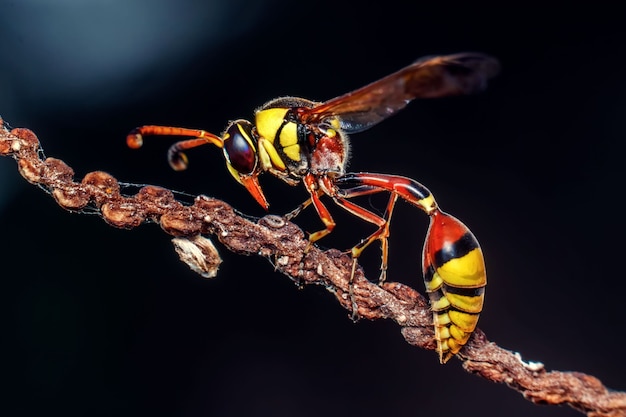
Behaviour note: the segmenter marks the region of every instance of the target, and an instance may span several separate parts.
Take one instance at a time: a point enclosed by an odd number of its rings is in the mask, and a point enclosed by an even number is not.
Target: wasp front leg
[[[288,214],[291,218],[298,214],[303,209],[312,203],[325,227],[324,229],[314,232],[309,235],[309,244],[306,249],[307,252],[312,244],[329,234],[333,231],[336,224],[330,213],[324,204],[321,202],[320,197],[323,194],[319,187],[316,177],[312,174],[307,174],[303,179],[305,187],[310,195],[310,200],[308,200],[296,209],[295,211]]]
[[[337,184],[356,184],[351,190],[361,189],[368,190],[386,190],[426,212],[430,218],[430,224],[423,250],[422,262],[425,284],[432,308],[437,350],[441,363],[445,363],[464,346],[475,329],[483,306],[486,277],[484,258],[478,242],[472,233],[462,222],[440,210],[429,190],[418,182],[404,177],[381,174],[356,173],[347,174],[336,181]]]

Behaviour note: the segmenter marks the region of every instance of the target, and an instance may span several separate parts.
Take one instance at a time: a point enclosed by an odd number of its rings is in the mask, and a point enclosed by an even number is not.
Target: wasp
[[[321,198],[326,195],[339,207],[378,227],[373,233],[349,250],[353,260],[351,288],[358,256],[373,242],[380,241],[381,251],[380,284],[386,280],[389,229],[394,208],[399,197],[429,215],[430,222],[422,254],[422,263],[425,286],[430,299],[438,354],[441,363],[445,363],[465,345],[474,330],[483,307],[486,278],[484,259],[478,242],[470,230],[458,219],[440,210],[431,192],[417,181],[402,176],[374,173],[346,173],[350,144],[348,135],[366,130],[401,110],[413,99],[452,96],[473,93],[484,89],[488,80],[498,72],[499,66],[497,59],[478,53],[462,53],[450,55],[425,57],[394,73],[356,90],[321,103],[295,97],[281,97],[269,101],[254,112],[254,122],[241,119],[232,121],[219,136],[199,129],[148,125],[136,128],[127,135],[127,145],[132,148],[141,148],[145,135],[158,135],[190,137],[171,145],[167,159],[174,170],[184,170],[189,162],[184,151],[210,143],[222,149],[228,171],[265,210],[270,207],[257,178],[261,173],[268,172],[292,186],[302,183],[309,195],[308,200],[286,216],[290,219],[312,204],[325,227],[309,235],[309,246],[333,231],[336,224]],[[355,197],[373,194],[386,191],[389,195],[385,213],[380,216],[350,200]]]

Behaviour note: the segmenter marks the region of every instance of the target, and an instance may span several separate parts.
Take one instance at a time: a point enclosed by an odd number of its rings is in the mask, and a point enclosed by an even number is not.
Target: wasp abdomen
[[[457,219],[437,209],[431,216],[431,223],[424,248],[423,263],[425,286],[430,299],[435,329],[435,335],[440,362],[444,363],[457,353],[466,343],[477,325],[479,314],[482,310],[484,299],[484,290],[486,283],[486,276],[483,255],[477,240],[468,228]]]

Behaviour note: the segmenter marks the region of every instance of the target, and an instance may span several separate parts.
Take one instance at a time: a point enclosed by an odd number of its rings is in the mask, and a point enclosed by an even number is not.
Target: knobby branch
[[[203,276],[215,276],[220,260],[211,242],[204,236],[215,236],[227,250],[244,255],[256,255],[271,259],[278,271],[300,285],[317,284],[327,288],[344,308],[353,311],[349,289],[352,261],[349,256],[337,250],[322,251],[314,247],[306,251],[308,241],[303,231],[294,224],[278,216],[269,215],[254,221],[240,215],[225,202],[205,196],[197,196],[192,205],[185,205],[176,200],[173,191],[155,186],[145,186],[132,196],[121,195],[119,182],[111,175],[98,171],[89,173],[79,182],[74,181],[74,171],[60,159],[43,158],[39,141],[31,130],[20,128],[11,130],[0,118],[0,155],[12,157],[17,163],[19,171],[26,180],[46,190],[62,208],[78,213],[96,210],[103,220],[114,227],[131,229],[148,222],[158,223],[164,231],[173,236],[176,250],[183,261]],[[491,381],[503,383],[519,392],[528,400],[542,404],[566,404],[592,417],[626,416],[626,393],[608,390],[596,377],[576,372],[547,371],[541,363],[523,361],[520,355],[489,342],[481,330],[477,329],[466,346],[458,355],[465,370]],[[359,317],[367,319],[390,319],[399,325],[402,335],[409,344],[426,349],[435,350],[432,316],[427,300],[410,287],[399,283],[387,282],[381,285],[370,282],[359,267],[354,278],[354,300]]]

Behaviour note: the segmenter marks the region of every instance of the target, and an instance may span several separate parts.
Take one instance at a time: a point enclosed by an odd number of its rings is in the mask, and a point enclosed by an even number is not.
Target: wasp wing
[[[500,66],[495,58],[479,53],[460,53],[455,55],[425,57],[394,73],[361,88],[330,100],[305,111],[303,122],[308,123],[320,123],[330,117],[339,117],[342,129],[348,133],[356,133],[367,129],[387,118],[402,109],[414,98],[433,98],[473,93],[485,88],[487,80],[497,74]]]

